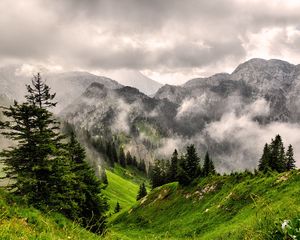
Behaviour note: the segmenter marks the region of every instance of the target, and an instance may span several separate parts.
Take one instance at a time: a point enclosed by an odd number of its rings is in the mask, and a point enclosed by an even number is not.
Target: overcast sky
[[[127,69],[138,70],[156,80],[164,83],[179,84],[193,77],[210,75],[219,72],[230,72],[240,63],[250,58],[256,57],[267,58],[279,58],[294,63],[300,63],[300,1],[295,0],[193,0],[39,0],[0,0],[0,65],[15,63],[37,64],[46,66],[51,69],[76,70],[86,70],[102,74],[121,69]]]

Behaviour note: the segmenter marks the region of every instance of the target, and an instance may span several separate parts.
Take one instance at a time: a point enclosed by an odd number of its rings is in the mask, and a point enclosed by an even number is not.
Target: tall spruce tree
[[[86,226],[89,220],[89,226],[94,232],[102,232],[105,223],[104,212],[107,205],[105,201],[97,194],[99,187],[91,171],[86,167],[85,163],[76,161],[84,157],[82,149],[78,148],[78,144],[73,144],[75,152],[71,153],[70,143],[67,147],[61,140],[65,138],[59,132],[59,126],[57,121],[53,117],[52,113],[47,109],[57,105],[53,101],[55,94],[50,94],[50,89],[42,80],[39,73],[32,79],[32,86],[27,86],[28,94],[26,96],[27,102],[20,104],[14,101],[14,105],[4,109],[4,115],[10,120],[0,123],[3,135],[15,141],[17,144],[1,153],[1,161],[5,162],[7,175],[13,177],[15,181],[8,187],[15,189],[14,193],[21,195],[28,201],[28,203],[43,210],[51,210],[58,211],[73,219],[82,219],[82,224]],[[98,216],[97,221],[93,220],[90,216]]]
[[[105,212],[108,208],[107,201],[101,193],[101,182],[96,176],[93,169],[89,166],[85,159],[86,159],[85,151],[75,137],[75,133],[71,133],[70,141],[67,145],[68,156],[71,161],[71,170],[74,174],[73,183],[73,190],[76,196],[70,199],[75,202],[78,207],[78,213],[75,219],[79,221],[87,228],[97,233],[101,233],[105,226]]]
[[[197,171],[199,164],[200,159],[199,158],[194,145],[192,144],[188,146],[187,146],[186,150],[185,163],[184,165],[186,173],[190,176],[191,179],[193,179],[197,177]]]
[[[268,144],[266,143],[263,150],[263,153],[259,161],[258,170],[261,171],[265,171],[263,172],[267,171],[268,168],[270,168],[270,148]]]
[[[296,168],[295,163],[294,154],[292,145],[289,145],[286,153],[286,165],[285,167],[287,171],[288,171],[292,170]]]
[[[168,178],[170,182],[177,181],[178,162],[178,153],[176,149],[175,149],[172,155],[171,160],[171,161],[169,169]]]
[[[53,194],[49,190],[49,185],[54,184],[65,184],[65,178],[61,179],[63,177],[54,169],[60,169],[60,171],[67,170],[60,149],[62,146],[61,141],[64,137],[58,133],[59,126],[58,123],[53,117],[52,113],[46,109],[57,105],[53,100],[55,94],[50,94],[50,88],[42,82],[40,74],[33,76],[32,86],[27,86],[28,92],[26,96],[27,102],[20,104],[15,101],[13,106],[4,109],[3,114],[10,120],[0,123],[0,125],[3,131],[2,134],[16,142],[15,146],[1,152],[1,160],[5,163],[7,174],[15,178],[15,182],[10,187],[16,189],[16,192],[24,196],[30,204],[38,205],[41,209],[50,198],[54,197],[48,194]]]
[[[125,168],[126,166],[126,158],[123,147],[120,147],[119,154],[119,162],[121,166]]]
[[[214,165],[212,159],[210,157],[208,152],[206,152],[203,166],[203,174],[204,176],[208,176],[208,175],[212,174],[212,175],[216,173]]]
[[[283,172],[285,169],[285,152],[281,136],[279,134],[277,135],[276,136],[274,140],[273,139],[270,145],[270,168],[279,172]]]
[[[137,196],[136,200],[137,198],[137,201],[146,196],[147,195],[147,191],[144,183],[142,183],[139,188],[139,192],[138,192]]]

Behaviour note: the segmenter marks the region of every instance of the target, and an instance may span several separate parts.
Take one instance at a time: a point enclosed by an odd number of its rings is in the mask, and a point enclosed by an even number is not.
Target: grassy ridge
[[[250,174],[240,174],[232,176],[216,176],[209,178],[200,180],[197,185],[188,189],[182,188],[176,183],[168,184],[156,189],[145,198],[129,210],[119,215],[111,224],[111,234],[108,239],[202,239],[206,240],[217,239],[274,239],[275,234],[281,227],[281,223],[286,219],[291,219],[300,215],[300,175],[299,170],[287,173],[280,174],[274,173],[267,176],[253,176]]]

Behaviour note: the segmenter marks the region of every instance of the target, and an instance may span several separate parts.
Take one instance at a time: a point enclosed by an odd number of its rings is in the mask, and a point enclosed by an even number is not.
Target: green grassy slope
[[[126,169],[122,168],[117,164],[113,170],[106,170],[108,181],[109,184],[105,190],[103,190],[103,194],[107,197],[110,207],[110,212],[113,213],[115,206],[118,201],[123,211],[129,208],[136,203],[136,197],[139,189],[139,185],[143,182],[148,183],[144,176],[138,171],[134,169],[130,168]]]
[[[281,228],[281,223],[286,219],[291,219],[300,215],[300,171],[280,174],[270,174],[267,176],[255,176],[243,174],[232,176],[216,176],[202,180],[194,187],[188,189],[182,188],[176,183],[171,183],[156,189],[129,210],[120,214],[118,217],[111,222],[111,231],[107,238],[110,239],[201,239],[205,240],[218,239],[273,239],[277,230]]]
[[[81,239],[88,240],[98,240],[103,237],[93,234],[76,224],[68,220],[61,215],[52,213],[45,214],[33,208],[25,206],[17,199],[6,193],[0,189],[0,239],[3,240],[57,240],[68,239],[77,240]]]

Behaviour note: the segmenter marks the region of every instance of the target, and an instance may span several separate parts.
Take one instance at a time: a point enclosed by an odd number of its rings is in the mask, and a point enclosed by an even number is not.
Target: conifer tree
[[[186,170],[186,160],[185,156],[181,156],[179,159],[179,162],[177,171],[177,175],[176,177],[178,181],[181,185],[188,185],[192,180],[192,179],[188,174]]]
[[[133,160],[131,155],[129,151],[127,151],[126,156],[126,164],[128,165],[132,165]]]
[[[112,152],[111,153],[112,161],[116,163],[118,162],[118,158],[117,149],[115,142],[113,142],[112,145],[111,150]]]
[[[119,154],[119,162],[121,166],[125,168],[126,166],[126,157],[125,156],[123,147],[120,147]]]
[[[292,145],[289,145],[286,153],[286,165],[285,167],[287,171],[289,171],[295,169],[296,165],[295,167],[295,161],[294,156],[293,149]]]
[[[137,196],[136,200],[137,198],[137,201],[146,196],[147,195],[147,191],[144,183],[142,183],[139,188],[139,192],[138,192]]]
[[[86,158],[85,151],[75,137],[75,133],[71,133],[70,141],[67,146],[68,156],[71,161],[71,170],[74,174],[73,182],[75,183],[73,190],[78,198],[74,197],[71,199],[76,202],[78,206],[79,212],[76,217],[81,221],[84,226],[90,229],[95,232],[102,232],[105,226],[105,216],[104,214],[108,207],[106,200],[101,193],[101,182],[97,178],[95,174],[93,169],[89,166],[85,159]]]
[[[268,144],[266,143],[264,147],[262,156],[259,161],[258,169],[259,171],[263,171],[265,172],[270,166],[270,148]]]
[[[153,166],[151,174],[151,183],[153,190],[156,187],[160,186],[164,184],[164,180],[163,178],[164,174],[163,173],[162,164],[160,160],[155,160],[154,166]]]
[[[172,155],[171,160],[170,166],[169,169],[168,178],[170,182],[177,181],[178,162],[178,153],[176,149],[175,149]]]
[[[69,144],[62,144],[63,137],[59,132],[59,126],[57,121],[53,117],[52,113],[47,109],[57,105],[53,101],[55,94],[50,94],[50,89],[41,79],[40,73],[33,78],[33,86],[27,86],[29,94],[26,97],[27,101],[21,104],[17,103],[4,110],[4,114],[10,121],[0,122],[0,126],[4,135],[15,141],[17,144],[1,153],[1,160],[5,163],[7,174],[13,177],[15,181],[10,187],[14,189],[14,193],[19,194],[31,204],[40,209],[45,210],[52,210],[61,212],[71,219],[81,219],[83,226],[89,226],[92,231],[98,232],[102,232],[105,225],[105,220],[104,213],[107,207],[106,201],[101,197],[99,185],[94,173],[84,162],[85,153],[73,136]]]
[[[184,165],[185,169],[184,169],[189,177],[193,179],[196,177],[197,173],[197,171],[199,163],[200,160],[198,156],[194,145],[193,144],[188,146],[187,147],[186,152],[185,163]]]
[[[215,168],[213,162],[210,157],[208,152],[206,152],[206,153],[203,166],[203,174],[204,176],[208,176],[209,174],[213,174],[211,175],[215,174]]]
[[[274,140],[273,139],[270,145],[270,168],[279,172],[283,172],[285,169],[285,153],[283,143],[280,135],[279,134],[277,135],[276,136]]]

